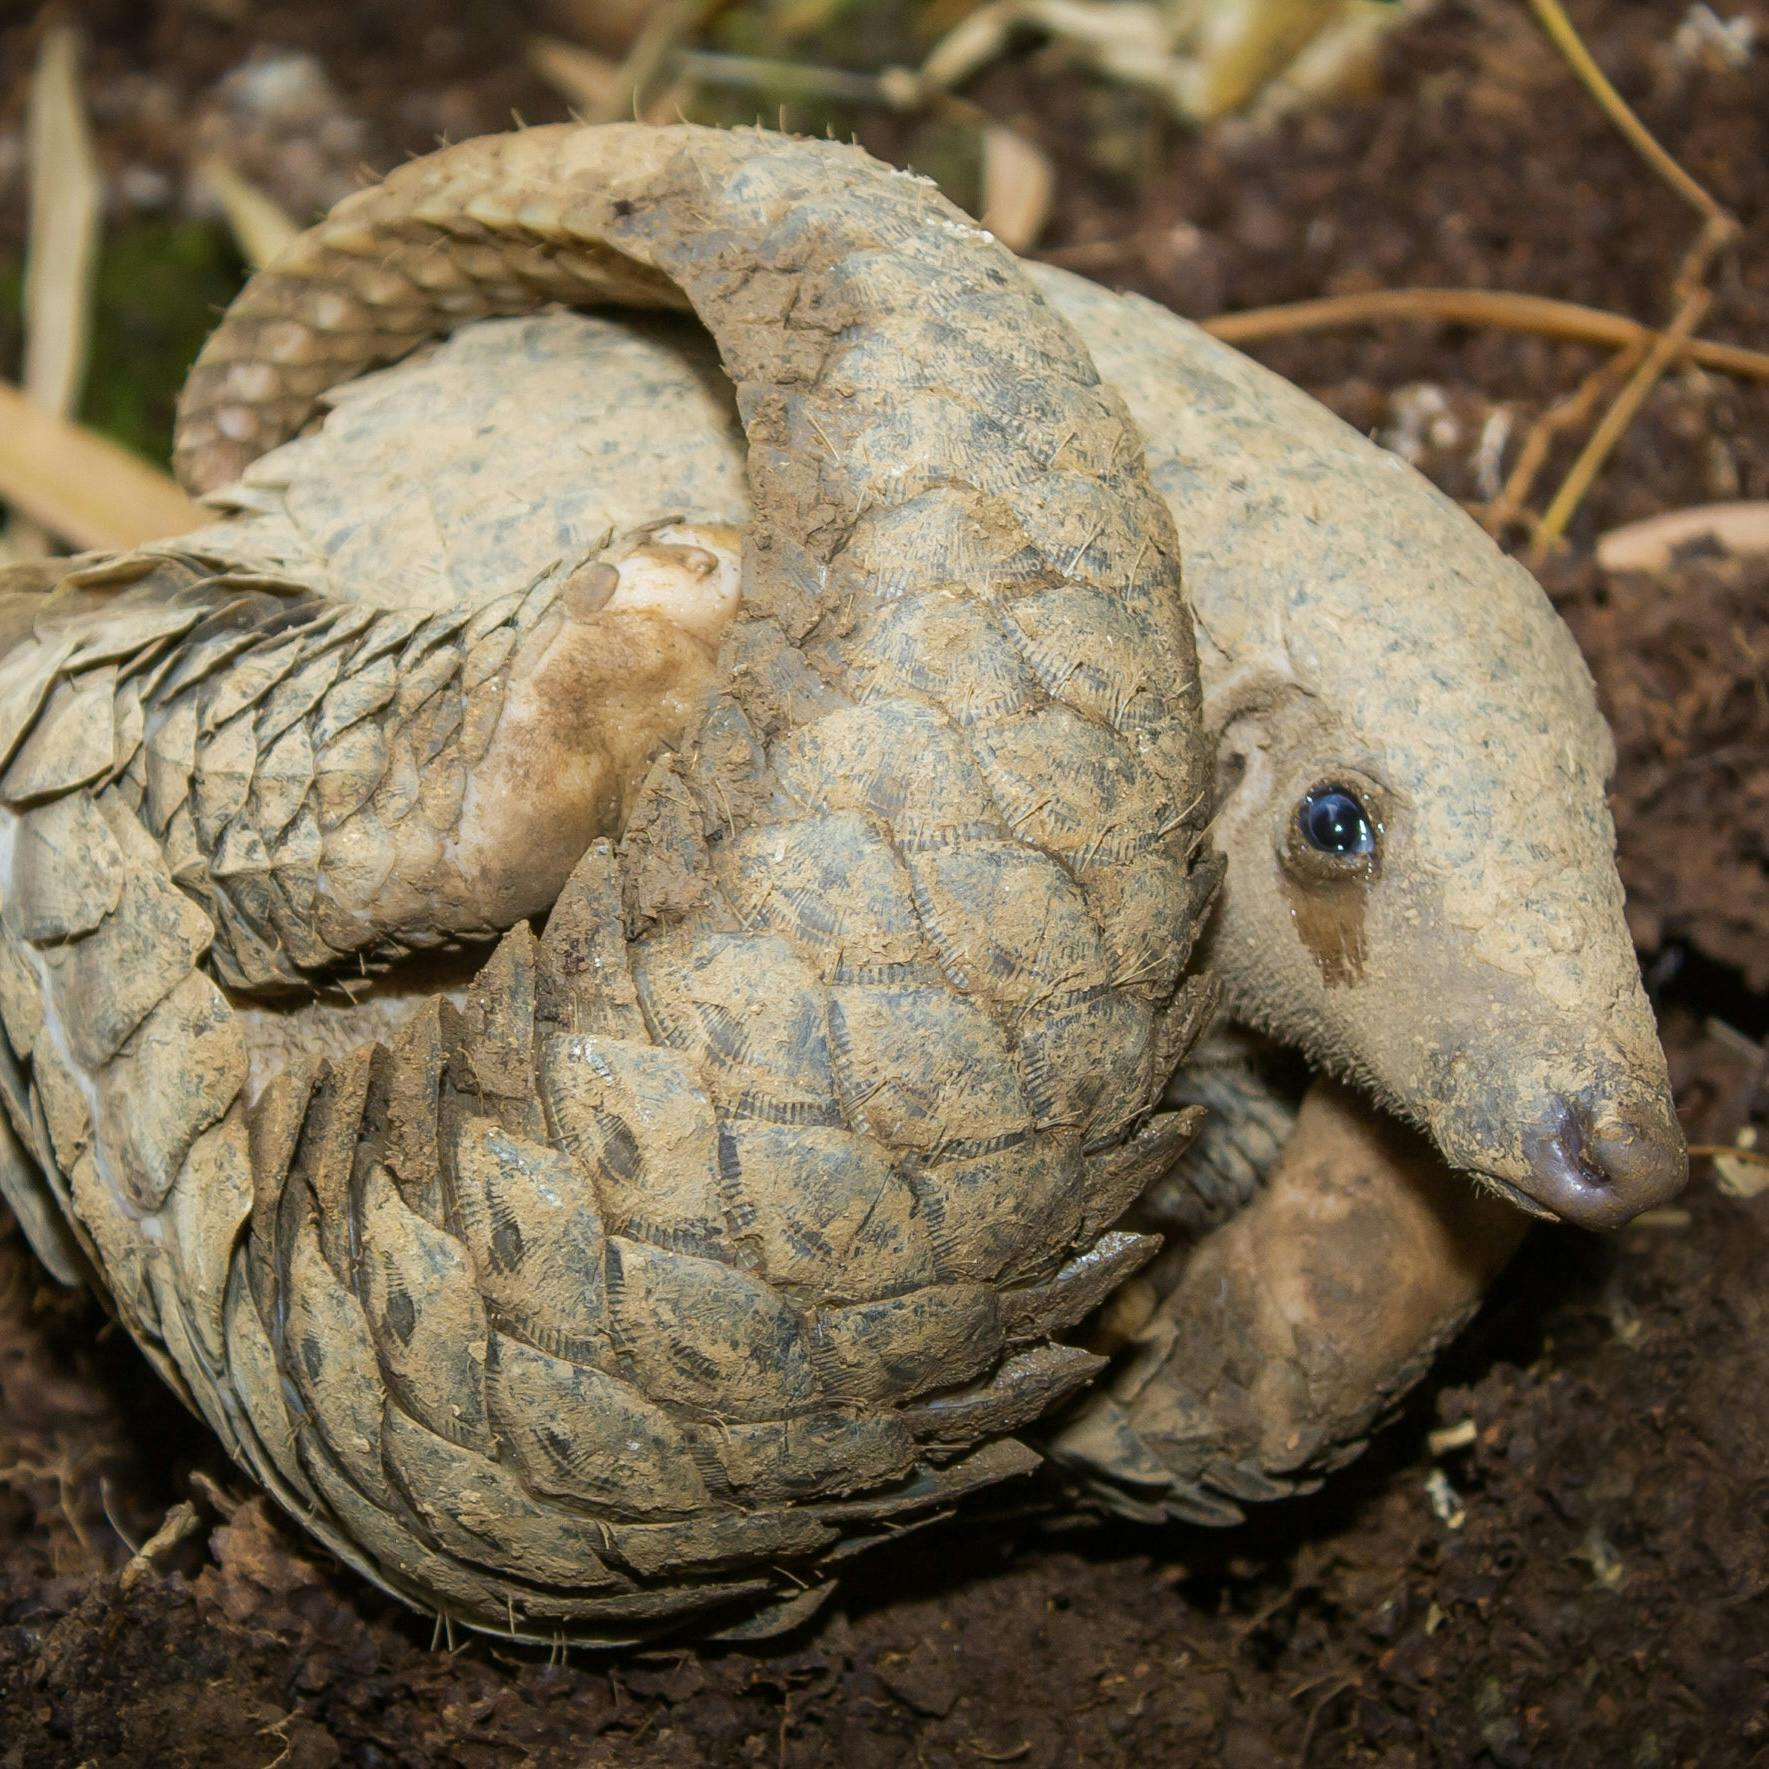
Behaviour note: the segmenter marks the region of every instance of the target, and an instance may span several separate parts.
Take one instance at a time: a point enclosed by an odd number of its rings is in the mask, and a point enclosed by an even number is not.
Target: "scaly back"
[[[1085,1378],[1095,1361],[1052,1340],[1149,1251],[1137,1237],[1103,1232],[1170,1153],[1179,1127],[1150,1113],[1209,1002],[1181,972],[1210,889],[1197,680],[1171,530],[1119,401],[1006,254],[925,188],[842,148],[693,129],[538,130],[446,151],[349,200],[249,288],[191,375],[178,454],[188,484],[214,486],[303,424],[321,390],[466,319],[549,300],[687,301],[717,339],[750,443],[742,605],[688,739],[658,755],[626,808],[618,844],[592,844],[539,934],[513,927],[456,1006],[433,995],[392,1036],[333,1061],[295,1055],[247,1109],[241,994],[484,933],[469,877],[427,924],[410,889],[472,811],[477,775],[561,632],[593,653],[602,615],[546,582],[471,609],[382,612],[164,552],[82,569],[8,614],[30,631],[0,668],[7,879],[0,937],[8,1115],[125,1323],[255,1475],[346,1558],[407,1599],[510,1635],[632,1638],[702,1611],[802,1606],[840,1553],[1033,1460],[1007,1436]],[[603,709],[561,694],[555,719],[588,742]],[[552,771],[502,776],[545,817]]]

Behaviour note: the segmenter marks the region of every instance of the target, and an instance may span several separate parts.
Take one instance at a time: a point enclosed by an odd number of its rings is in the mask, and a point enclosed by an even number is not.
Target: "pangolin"
[[[8,1107],[23,1145],[7,1188],[52,1264],[94,1268],[127,1324],[249,1468],[348,1559],[407,1598],[506,1633],[623,1638],[705,1611],[800,1614],[840,1554],[1034,1459],[1012,1436],[1098,1367],[1059,1336],[1149,1254],[1122,1214],[1179,1236],[1233,1218],[1141,1289],[1112,1386],[1062,1422],[1054,1454],[1122,1510],[1216,1518],[1332,1457],[1470,1303],[1514,1232],[1343,1095],[1314,1098],[1264,1191],[1171,1168],[1196,1115],[1153,1108],[1209,1001],[1182,973],[1215,876],[1199,839],[1212,798],[1230,877],[1207,946],[1237,1014],[1359,1082],[1492,1185],[1575,1221],[1615,1222],[1679,1184],[1682,1159],[1655,1036],[1626,941],[1602,795],[1610,757],[1586,673],[1538,589],[1423,482],[1292,390],[1163,313],[1045,270],[1024,273],[922,189],[828,150],[688,131],[536,131],[435,156],[349,202],[250,289],[194,371],[181,422],[181,470],[235,513],[191,543],[78,567],[12,598],[5,935]],[[279,448],[334,385],[463,321],[552,302],[681,306],[682,291],[719,348],[689,322],[553,313],[474,325],[417,362],[332,392],[325,429]],[[1139,439],[1184,540],[1218,785],[1208,790],[1168,513],[1137,481]],[[71,1025],[137,967],[147,983],[91,1037]]]
[[[1523,1217],[1471,1196],[1462,1169],[1526,1209],[1607,1227],[1674,1193],[1685,1169],[1661,1054],[1625,932],[1603,791],[1612,758],[1584,664],[1534,581],[1420,476],[1276,377],[1172,315],[1044,265],[1026,271],[1126,397],[1179,530],[1201,637],[1205,720],[1218,749],[1218,837],[1230,874],[1206,942],[1241,1029],[1213,1039],[1176,1079],[1170,1100],[1209,1107],[1200,1144],[1139,1202],[1135,1223],[1167,1237],[1162,1262],[1123,1287],[1089,1342],[1121,1352],[1111,1376],[1046,1447],[1114,1511],[1226,1521],[1240,1500],[1289,1490],[1342,1457],[1466,1315],[1522,1233]],[[555,311],[470,325],[439,348],[336,391],[324,430],[258,460],[215,498],[231,514],[210,543],[342,593],[445,602],[518,560],[534,571],[621,532],[647,562],[699,560],[679,584],[683,607],[727,608],[734,533],[746,519],[740,427],[712,343],[686,320]],[[1357,1084],[1379,1113],[1325,1082],[1308,1104],[1297,1144],[1294,1088],[1267,1076],[1272,1043],[1301,1046],[1315,1070]],[[227,479],[234,455],[198,481]]]

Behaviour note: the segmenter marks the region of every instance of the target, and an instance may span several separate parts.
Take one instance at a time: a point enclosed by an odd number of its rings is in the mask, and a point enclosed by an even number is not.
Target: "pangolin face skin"
[[[1306,603],[1289,629],[1291,680],[1242,683],[1222,723],[1222,841],[1230,869],[1212,945],[1240,1016],[1304,1048],[1322,1068],[1360,1082],[1395,1112],[1427,1129],[1444,1156],[1524,1206],[1590,1227],[1611,1227],[1676,1193],[1686,1168],[1659,1046],[1628,942],[1602,789],[1608,759],[1601,742],[1577,748],[1558,718],[1528,726],[1513,707],[1590,705],[1590,688],[1546,603],[1534,610],[1517,582],[1515,649],[1482,680],[1479,645],[1446,630],[1436,646],[1397,640],[1390,649],[1408,695],[1334,690],[1334,623],[1313,618]]]

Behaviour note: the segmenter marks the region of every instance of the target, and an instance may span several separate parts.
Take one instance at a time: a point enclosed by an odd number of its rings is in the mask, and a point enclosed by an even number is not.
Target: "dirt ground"
[[[917,1537],[859,1563],[840,1602],[800,1633],[763,1647],[546,1659],[475,1639],[449,1643],[342,1571],[254,1498],[89,1300],[53,1290],[9,1227],[0,1237],[0,1765],[188,1765],[851,1764],[1590,1765],[1769,1765],[1769,1192],[1761,1165],[1699,1161],[1687,1198],[1608,1239],[1539,1231],[1466,1337],[1370,1452],[1319,1494],[1227,1532],[1067,1529],[999,1513]],[[1194,315],[1334,292],[1438,282],[1566,296],[1662,323],[1693,219],[1607,126],[1512,0],[1452,0],[1389,44],[1379,99],[1300,116],[1265,134],[1232,125],[1189,137],[1030,39],[968,93],[1043,138],[1061,169],[1048,255]],[[1581,637],[1619,737],[1616,801],[1632,914],[1693,1142],[1728,1143],[1769,1104],[1769,565],[1697,548],[1657,575],[1606,573],[1594,540],[1623,521],[1706,501],[1769,497],[1769,385],[1680,369],[1654,392],[1542,575]],[[521,7],[88,0],[89,84],[114,228],[180,225],[195,200],[182,169],[190,132],[215,129],[293,207],[326,201],[370,166],[451,135],[564,113],[521,60]],[[1492,498],[1535,419],[1599,366],[1589,348],[1503,334],[1396,326],[1286,338],[1259,353],[1472,503]],[[1595,53],[1671,150],[1741,218],[1742,241],[1717,263],[1704,335],[1764,347],[1769,327],[1769,8],[1723,4],[1761,39],[1742,65],[1679,41],[1677,6],[1586,0],[1573,9]],[[17,136],[36,27],[0,12],[0,255],[22,236]],[[239,114],[242,64],[266,46],[318,56],[332,89],[273,124]],[[180,1502],[193,1504],[189,1536],[150,1566],[129,1557]],[[919,140],[901,119],[856,118],[865,140],[911,158]],[[1576,429],[1551,454],[1537,504],[1572,459]],[[224,249],[206,250],[204,289],[236,273]]]

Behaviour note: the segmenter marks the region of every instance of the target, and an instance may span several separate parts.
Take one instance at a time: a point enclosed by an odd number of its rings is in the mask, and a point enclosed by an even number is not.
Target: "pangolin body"
[[[1112,1384],[1055,1439],[1055,1454],[1130,1515],[1230,1516],[1344,1455],[1385,1395],[1412,1378],[1514,1238],[1455,1195],[1413,1197],[1423,1145],[1402,1145],[1341,1099],[1311,1103],[1274,1179],[1243,1211],[1277,1143],[1246,1160],[1232,1123],[1176,1178],[1189,1117],[1147,1117],[1152,1093],[1189,1038],[1206,998],[1175,992],[1210,872],[1193,851],[1204,788],[1148,715],[1163,696],[1180,723],[1196,709],[1184,633],[1149,622],[1170,539],[1140,490],[1114,523],[1075,469],[1122,490],[1130,449],[1073,423],[1113,407],[1070,342],[1046,386],[1044,316],[1011,345],[928,258],[925,222],[868,212],[862,268],[772,243],[698,295],[739,395],[688,322],[554,313],[474,325],[427,359],[332,394],[324,438],[276,442],[333,382],[476,314],[542,299],[675,303],[629,240],[611,253],[548,184],[568,136],[418,170],[325,226],[253,290],[192,377],[184,471],[235,512],[202,537],[74,572],[12,624],[15,758],[0,782],[23,830],[40,809],[84,821],[74,840],[51,827],[0,912],[9,1099],[77,1237],[15,1150],[8,1187],[37,1242],[69,1274],[82,1236],[131,1320],[172,1379],[186,1384],[238,1455],[337,1547],[392,1589],[486,1627],[600,1637],[650,1631],[690,1612],[772,1607],[880,1528],[913,1521],[1034,1458],[1007,1437],[1097,1366],[1045,1339],[1122,1279],[1149,1245],[1129,1232],[1101,1235],[1152,1178],[1136,1220],[1183,1241],[1236,1218],[1193,1260],[1123,1295],[1131,1349]],[[1613,1146],[1663,1147],[1661,1064],[1621,930],[1588,679],[1538,591],[1419,480],[1296,392],[1148,306],[1033,266],[1045,302],[1078,328],[1148,440],[1157,486],[1179,518],[1207,638],[1205,720],[1235,769],[1220,824],[1237,882],[1213,943],[1242,1013],[1372,1086],[1459,1163],[1531,1184],[1527,1128],[1538,1073]],[[1286,795],[1348,766],[1384,789],[1398,919],[1371,893],[1367,983],[1272,917],[1264,875],[1280,876]],[[62,950],[130,923],[95,891],[75,930],[15,918],[62,890],[59,855],[156,873],[179,988],[207,1019],[154,1005],[114,1058],[68,1059]],[[751,531],[744,614],[729,631],[739,532],[772,470],[816,490],[798,499],[802,536],[772,580]],[[1457,1095],[1394,1046],[1394,991],[1465,1020]],[[1485,875],[1510,944],[1498,971],[1541,976],[1540,1009],[1442,940]],[[827,268],[916,314],[912,342],[806,295]],[[1453,734],[1532,783],[1534,823],[1511,814]],[[1037,851],[1069,875],[1101,938],[1091,946],[1060,892],[1024,889]],[[960,731],[999,826],[944,796]],[[110,1215],[105,1178],[150,1167],[165,1191]],[[18,754],[104,756],[8,793]],[[476,980],[471,943],[555,906],[540,937],[511,933]],[[839,1333],[862,1319],[883,1348],[859,1386]],[[1543,895],[1545,867],[1585,877],[1591,908]],[[1072,1005],[1067,1047],[1040,1048],[1039,1019]],[[783,323],[790,342],[763,365],[754,340]],[[1670,1167],[1624,1179],[1632,1209]],[[800,1338],[811,1389],[781,1384]],[[857,1046],[850,993],[878,1005]]]
[[[562,820],[624,823],[621,845],[591,840],[539,935],[518,921],[463,987],[430,991],[385,1040],[248,1074],[249,1001],[300,982],[327,987],[483,936],[520,905],[521,873],[487,861],[486,826],[544,839],[571,720],[594,736],[624,709],[595,703],[601,648],[675,643],[602,572],[549,571],[479,605],[373,607],[196,553],[136,555],[13,586],[0,682],[0,1002],[6,1111],[46,1190],[13,1161],[8,1186],[52,1262],[89,1264],[131,1332],[246,1466],[342,1555],[408,1599],[510,1635],[630,1638],[697,1614],[801,1606],[840,1555],[1032,1460],[1010,1435],[1097,1366],[1057,1338],[1153,1245],[1110,1226],[1185,1131],[1156,1101],[1209,1006],[1185,961],[1211,885],[1197,679],[1171,529],[1120,403],[1007,255],[920,184],[831,145],[638,128],[531,132],[420,161],[341,209],[308,242],[352,296],[254,285],[194,376],[185,453],[232,467],[298,424],[321,385],[458,318],[469,277],[492,306],[548,295],[689,303],[720,344],[750,444],[742,601],[712,672],[685,652],[658,667],[700,705],[625,802],[591,766]],[[268,360],[296,387],[267,431],[239,438],[229,404]]]
[[[1142,432],[1153,480],[1177,519],[1199,634],[1205,722],[1218,749],[1218,838],[1229,868],[1208,954],[1236,1013],[1427,1132],[1446,1160],[1532,1209],[1607,1227],[1673,1193],[1686,1171],[1663,1059],[1624,920],[1605,790],[1614,752],[1578,649],[1536,582],[1421,476],[1273,374],[1149,303],[1113,295],[1047,265],[1027,271],[1048,304],[1072,323]],[[712,351],[685,321],[552,313],[474,326],[424,362],[355,383],[325,429],[249,472],[216,544],[358,597],[450,599],[503,558],[541,567],[590,553],[603,537],[683,512],[739,526],[746,518],[739,429]],[[1298,806],[1314,788],[1354,790],[1380,832],[1370,864],[1343,866],[1296,851]],[[1064,671],[1060,632],[1050,634],[1039,667]],[[367,485],[392,537],[360,520]]]
[[[1331,1090],[1305,1112],[1300,1146],[1281,1146],[1295,1114],[1224,1040],[1177,1079],[1171,1099],[1208,1106],[1204,1139],[1128,1219],[1167,1238],[1168,1254],[1118,1295],[1088,1343],[1129,1347],[1107,1383],[1043,1445],[1116,1511],[1221,1520],[1340,1461],[1467,1312],[1522,1230],[1519,1217],[1470,1202],[1465,1175],[1592,1224],[1618,1221],[1674,1191],[1684,1169],[1662,1061],[1626,934],[1603,794],[1610,750],[1582,662],[1536,584],[1423,479],[1290,386],[1171,315],[1037,264],[1027,272],[1128,399],[1158,487],[1179,523],[1190,600],[1202,625],[1205,723],[1219,746],[1218,834],[1231,868],[1209,947],[1238,1017],[1276,1032],[1429,1132],[1437,1152],[1366,1105],[1354,1135],[1349,1098]],[[249,468],[215,543],[347,594],[447,600],[519,559],[535,571],[673,511],[745,520],[740,430],[713,350],[691,321],[556,312],[475,325],[427,357],[351,384],[324,429]],[[1299,797],[1352,781],[1380,808],[1383,848],[1373,872],[1299,867],[1291,853]],[[1228,1303],[1203,1293],[1214,1270],[1246,1275]],[[358,518],[366,487],[381,520],[369,531]],[[1186,1251],[1204,1233],[1217,1242],[1207,1258]]]

